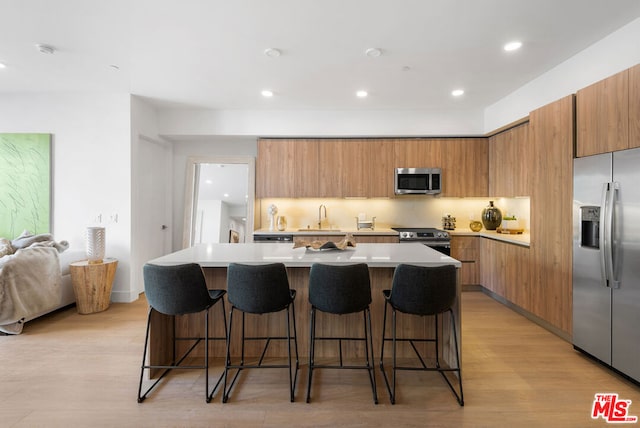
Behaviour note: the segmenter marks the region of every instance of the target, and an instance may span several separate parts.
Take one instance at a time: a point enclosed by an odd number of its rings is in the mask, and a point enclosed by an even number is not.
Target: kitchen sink
[[[302,228],[297,230],[300,232],[341,232],[341,230],[339,229],[330,229],[306,228]]]

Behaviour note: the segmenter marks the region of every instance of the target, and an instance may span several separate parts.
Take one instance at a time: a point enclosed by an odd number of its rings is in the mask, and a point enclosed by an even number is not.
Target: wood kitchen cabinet
[[[629,70],[625,70],[577,91],[576,98],[576,107],[577,157],[622,150],[629,148]]]
[[[442,158],[443,144],[445,140],[441,139],[426,139],[421,138],[417,139],[404,139],[396,140],[394,148],[394,168],[416,168],[425,167],[429,168],[442,166]]]
[[[394,167],[442,167],[443,191],[441,195],[454,197],[475,196],[487,196],[488,182],[488,144],[486,138],[452,138],[448,139],[259,139],[258,144],[258,157],[256,167],[256,194],[258,198],[276,197],[293,198],[297,197],[320,198],[361,197],[367,198],[394,197]]]
[[[640,64],[639,64],[629,69],[629,148],[633,148],[640,147]]]
[[[395,144],[394,140],[386,139],[374,139],[369,142],[368,147],[368,155],[372,160],[369,172],[369,182],[368,197],[376,198],[377,197],[384,197],[388,198],[394,196],[394,170],[395,166],[394,156]]]
[[[510,197],[531,195],[531,147],[529,139],[529,122],[524,123],[489,137],[489,178],[488,182],[489,196]]]
[[[295,153],[296,140],[258,139],[256,170],[256,198],[279,197],[292,197],[294,194],[294,185],[296,165],[294,151]]]
[[[489,145],[487,138],[453,138],[444,141],[442,153],[442,196],[449,197],[473,197],[488,196],[488,149]]]
[[[340,146],[342,151],[343,167],[342,169],[334,172],[342,176],[342,194],[339,196],[348,197],[369,197],[369,191],[370,174],[373,164],[373,153],[369,152],[370,142],[363,140],[344,140]]]
[[[537,179],[531,195],[530,211],[532,270],[535,274],[532,281],[531,312],[563,331],[570,334],[572,327],[572,271],[573,171],[575,105],[575,97],[571,95],[549,104],[530,113],[530,121],[534,164],[532,174]]]
[[[532,312],[531,297],[530,248],[518,245],[486,238],[482,238],[480,242],[481,264],[480,273],[482,285],[494,293],[525,310]]]
[[[459,260],[462,264],[460,272],[460,283],[463,285],[476,285],[480,284],[480,264],[479,260],[480,250],[480,237],[466,236],[451,236],[450,247],[451,245],[451,257]]]
[[[295,141],[293,148],[294,154],[294,178],[293,197],[303,197],[307,198],[316,197],[319,193],[319,144],[318,140],[310,139],[300,139]]]

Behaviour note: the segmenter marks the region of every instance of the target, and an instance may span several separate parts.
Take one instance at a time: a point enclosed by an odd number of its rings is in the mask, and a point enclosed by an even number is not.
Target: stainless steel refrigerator
[[[592,356],[636,381],[640,381],[640,148],[574,159],[573,235],[573,343],[575,348]]]

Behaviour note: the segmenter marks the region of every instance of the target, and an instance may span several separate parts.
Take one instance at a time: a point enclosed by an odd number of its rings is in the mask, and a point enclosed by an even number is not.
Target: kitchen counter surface
[[[504,234],[493,231],[482,230],[479,232],[474,232],[469,229],[461,228],[457,228],[454,230],[449,230],[450,236],[478,236],[514,244],[527,247],[530,247],[530,233],[516,234]]]
[[[365,243],[359,244],[355,247],[349,247],[343,251],[337,250],[313,251],[303,247],[294,249],[292,244],[286,243],[257,243],[229,244],[201,244],[151,260],[149,263],[163,265],[172,265],[186,263],[197,263],[206,268],[211,267],[226,267],[233,262],[249,264],[258,264],[282,262],[288,267],[309,267],[314,263],[330,263],[334,264],[365,263],[371,267],[394,267],[402,263],[424,266],[430,266],[453,265],[460,269],[461,263],[457,260],[452,258],[419,243]]]
[[[336,236],[344,235],[349,233],[355,236],[360,235],[398,236],[398,232],[392,229],[384,228],[376,228],[375,230],[365,229],[361,229],[359,230],[354,228],[348,229],[341,229],[339,231],[330,229],[323,229],[319,230],[315,229],[308,230],[288,229],[281,231],[271,231],[267,229],[259,229],[254,231],[253,234],[266,235],[283,235],[304,236],[311,235],[315,236],[319,235]]]

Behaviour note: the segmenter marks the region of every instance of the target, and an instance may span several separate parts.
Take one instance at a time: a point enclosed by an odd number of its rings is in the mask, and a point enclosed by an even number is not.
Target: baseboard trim
[[[501,303],[510,309],[554,334],[569,343],[572,343],[571,335],[559,329],[543,319],[529,312],[507,300],[503,297],[482,286],[468,286],[474,289],[469,289],[465,286],[462,291],[480,291],[497,301]]]

